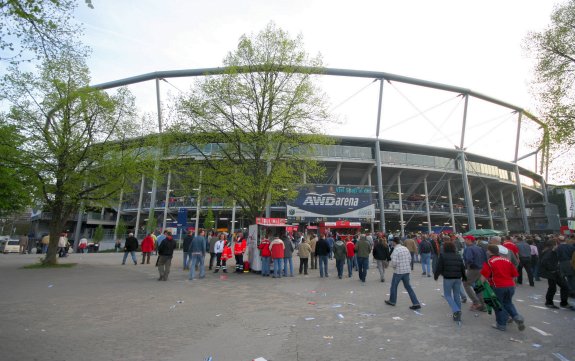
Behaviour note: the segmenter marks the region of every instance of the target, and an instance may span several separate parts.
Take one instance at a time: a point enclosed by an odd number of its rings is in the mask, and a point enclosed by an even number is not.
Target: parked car
[[[0,252],[5,253],[3,254],[10,253],[19,253],[19,240],[7,239],[0,242]]]

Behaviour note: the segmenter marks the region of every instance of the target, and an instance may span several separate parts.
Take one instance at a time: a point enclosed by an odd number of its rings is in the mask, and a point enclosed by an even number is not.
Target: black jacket
[[[162,241],[158,249],[158,254],[161,256],[166,256],[171,258],[173,255],[174,250],[176,247],[176,242],[172,237],[168,237]]]
[[[390,255],[389,248],[380,242],[376,242],[376,243],[373,250],[373,257],[377,260],[385,260],[389,261],[391,260]]]
[[[183,252],[188,252],[192,241],[194,237],[193,235],[187,235],[184,237],[183,244]]]
[[[135,251],[137,251],[139,244],[138,245],[138,240],[133,236],[128,236],[125,241],[124,250],[128,252]]]
[[[456,253],[444,253],[446,252],[440,254],[436,270],[434,274],[434,279],[437,280],[440,274],[446,279],[458,279],[460,278],[466,281],[465,268],[464,263],[460,255]]]
[[[557,254],[554,250],[550,249],[545,249],[540,256],[540,264],[539,273],[540,277],[547,279],[555,279],[559,277],[559,267],[558,263],[559,263]]]
[[[329,245],[326,239],[324,238],[320,238],[316,244],[315,254],[318,256],[325,256],[329,255],[330,250]]]

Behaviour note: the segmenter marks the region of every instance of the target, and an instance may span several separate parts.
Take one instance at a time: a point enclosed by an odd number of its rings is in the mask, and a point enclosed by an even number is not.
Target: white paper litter
[[[566,357],[559,353],[552,353],[552,355],[556,357],[558,360],[563,361],[570,361],[570,360],[566,358]]]
[[[392,317],[393,320],[404,320],[400,317],[396,316],[397,317]]]
[[[312,317],[309,317],[304,319],[307,321],[313,320],[316,318]]]
[[[344,316],[342,314],[338,314],[337,317],[341,319],[344,319]]]

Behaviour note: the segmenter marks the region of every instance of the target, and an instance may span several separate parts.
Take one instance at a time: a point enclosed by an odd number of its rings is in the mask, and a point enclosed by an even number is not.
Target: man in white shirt
[[[390,299],[385,301],[385,303],[391,306],[395,306],[397,299],[397,288],[401,280],[412,302],[410,309],[415,310],[420,309],[421,306],[411,286],[409,277],[411,269],[411,255],[408,249],[399,242],[397,242],[394,247],[391,257],[391,265],[394,271],[390,289]]]

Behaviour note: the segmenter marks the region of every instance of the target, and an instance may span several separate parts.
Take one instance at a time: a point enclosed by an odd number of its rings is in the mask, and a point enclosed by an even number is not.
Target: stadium
[[[449,231],[462,232],[482,228],[513,232],[545,233],[558,231],[560,226],[557,207],[548,202],[546,176],[519,165],[521,158],[541,154],[541,168],[539,173],[544,173],[545,151],[544,146],[525,156],[519,154],[522,122],[533,122],[544,131],[545,125],[524,109],[471,90],[388,73],[326,68],[317,69],[308,68],[304,70],[324,76],[370,79],[379,84],[379,100],[376,137],[331,136],[333,144],[315,146],[314,157],[326,168],[325,179],[319,184],[308,184],[304,173],[298,198],[267,206],[266,218],[284,219],[287,224],[313,228],[324,222],[351,221],[367,230],[380,230],[404,234],[410,231]],[[216,228],[231,231],[249,226],[249,222],[237,213],[233,202],[211,197],[196,189],[192,195],[180,187],[178,179],[170,176],[157,182],[142,177],[139,189],[123,194],[117,206],[102,209],[100,213],[79,214],[71,227],[76,229],[76,239],[80,233],[89,234],[97,225],[103,225],[111,233],[121,218],[141,236],[148,216],[157,217],[157,226],[175,228],[180,235],[184,228],[197,225],[201,226],[207,210],[211,209],[215,215]],[[460,145],[451,148],[384,139],[379,134],[384,82],[405,84],[455,94],[464,102]],[[465,134],[469,99],[476,99],[512,111],[517,119],[517,132],[510,137],[515,145],[514,160],[510,162],[470,152],[466,149]],[[160,110],[159,81],[173,78],[196,77],[225,73],[226,67],[156,72],[96,85],[96,89],[109,89],[154,80],[156,84],[158,106]],[[47,217],[37,213],[32,219],[36,234],[42,232]],[[353,201],[338,201],[339,197],[353,197]],[[192,155],[195,148],[191,146],[187,153]],[[211,144],[203,150],[209,154]]]

